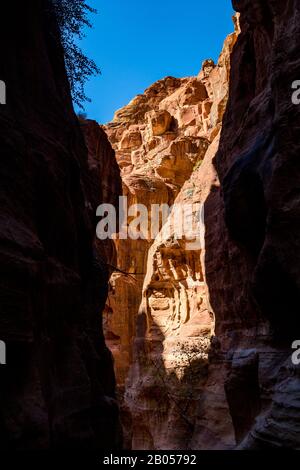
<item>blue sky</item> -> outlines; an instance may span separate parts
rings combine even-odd
[[[233,31],[231,0],[88,0],[89,4],[98,10],[98,15],[91,15],[93,29],[86,31],[87,36],[80,44],[85,54],[94,59],[101,70],[102,75],[90,79],[86,86],[86,94],[92,99],[92,103],[87,103],[84,108],[89,118],[105,123],[112,119],[115,111],[129,102],[133,97],[142,92],[154,82],[168,75],[179,77],[195,75],[199,72],[202,61],[208,58],[217,59],[226,35]]]

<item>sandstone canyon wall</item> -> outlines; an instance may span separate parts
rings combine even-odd
[[[117,239],[116,246],[119,271],[112,276],[110,292],[106,309],[105,335],[109,346],[114,353],[116,374],[121,393],[123,417],[127,446],[130,441],[133,448],[181,448],[187,446],[194,423],[200,389],[204,386],[207,370],[210,341],[214,331],[214,316],[209,304],[202,263],[203,253],[199,250],[187,251],[184,240],[176,240],[172,225],[170,237],[166,240],[159,238],[154,242],[150,237],[145,240]],[[123,195],[128,197],[128,205],[143,204],[149,209],[154,204],[190,204],[204,202],[215,175],[204,162],[216,153],[228,92],[230,54],[238,36],[238,21],[235,17],[236,31],[226,39],[222,53],[217,64],[210,60],[205,61],[198,76],[179,79],[168,77],[156,83],[115,114],[115,119],[104,127],[115,150],[123,182]],[[133,357],[133,344],[137,329],[138,333],[135,342],[135,357]],[[204,169],[203,184],[197,183]],[[185,376],[189,362],[192,370]],[[134,363],[129,376],[129,368]]]
[[[90,448],[101,449],[117,448],[120,444],[120,437],[114,375],[111,355],[105,345],[102,332],[101,317],[107,294],[108,271],[107,263],[113,263],[113,247],[95,245],[96,207],[101,202],[116,203],[120,188],[120,177],[113,151],[103,131],[93,121],[83,124],[89,151],[85,145],[78,121],[73,110],[63,59],[63,52],[59,44],[56,26],[47,13],[48,1],[38,0],[34,2],[6,2],[2,7],[0,76],[7,86],[7,104],[0,107],[0,127],[1,143],[0,190],[1,217],[0,232],[0,268],[1,272],[0,297],[0,336],[7,344],[7,365],[0,368],[0,449]]]
[[[184,240],[176,240],[176,228],[170,216],[167,223],[171,228],[171,235],[165,236],[164,227],[155,241],[117,240],[118,266],[135,277],[129,278],[118,273],[113,277],[107,316],[107,331],[116,360],[116,371],[119,382],[125,389],[123,408],[128,442],[136,449],[227,449],[300,448],[300,386],[299,369],[291,363],[292,345],[299,331],[299,168],[297,131],[299,127],[300,108],[291,103],[292,83],[300,77],[300,64],[298,56],[300,4],[296,1],[235,0],[233,4],[240,17],[240,29],[236,19],[236,32],[225,41],[224,49],[216,66],[208,60],[198,78],[176,79],[169,77],[155,84],[117,113],[113,122],[105,127],[122,170],[123,192],[130,200],[148,205],[154,202],[204,202],[205,226],[205,248],[197,251],[188,251]]]
[[[225,62],[236,38],[235,34],[228,38],[223,54],[217,67],[211,60],[206,61],[199,76],[180,79],[168,77],[155,83],[141,95],[135,97],[128,106],[116,112],[114,120],[104,127],[115,150],[118,163],[120,167],[123,184],[123,196],[127,197],[129,207],[135,204],[144,204],[149,211],[153,204],[173,204],[183,185],[200,165],[209,146],[214,141],[220,130],[222,116],[226,105],[228,73]],[[119,269],[132,277],[126,277],[120,272],[116,272],[111,279],[111,289],[107,306],[106,338],[114,353],[118,382],[124,385],[132,356],[132,339],[135,334],[136,318],[141,301],[144,278],[147,271],[147,261],[148,251],[153,242],[150,236],[146,240],[118,239],[116,245]]]
[[[210,448],[217,446],[226,448],[233,445],[232,431],[228,423],[229,414],[222,406],[222,392],[218,397],[209,389],[208,380],[209,350],[215,327],[214,312],[211,307],[205,277],[204,255],[203,246],[189,250],[189,241],[184,237],[178,240],[177,233],[176,214],[171,214],[167,222],[149,250],[148,261],[141,302],[137,320],[137,332],[134,344],[134,361],[130,372],[125,395],[125,402],[132,415],[132,448],[156,448],[171,449],[194,448],[193,436],[199,420],[199,413],[206,394],[207,400],[206,420],[212,421],[206,427],[202,437],[202,447],[207,442]],[[186,109],[179,101],[180,111],[176,115],[177,96],[186,93],[186,88],[167,98],[171,109],[180,123],[180,116],[190,115],[195,106],[199,124],[195,127],[193,121],[184,122],[185,133],[208,139],[204,151],[191,173],[185,177],[174,203],[180,205],[192,204],[195,209],[197,204],[205,202],[212,185],[216,183],[216,176],[210,163],[218,147],[222,121],[228,97],[228,91],[230,55],[238,36],[239,29],[238,20],[235,17],[236,31],[226,39],[223,50],[216,66],[210,61],[205,61],[201,72],[195,80],[206,87],[206,99],[195,97],[194,104]]]
[[[7,343],[7,366],[0,368],[0,449],[76,448],[115,449],[120,446],[120,429],[112,357],[105,345],[104,335],[114,356],[126,447],[137,449],[227,449],[300,448],[300,369],[291,364],[291,346],[299,332],[299,183],[298,132],[300,121],[300,107],[291,103],[292,82],[300,78],[298,47],[300,43],[300,6],[298,0],[234,0],[236,30],[226,40],[217,65],[207,59],[197,77],[169,78],[158,81],[117,113],[113,121],[103,127],[92,121],[75,118],[55,24],[46,12],[47,0],[17,4],[10,2],[2,11],[0,79],[7,83],[7,105],[0,107],[1,164],[0,173],[1,222],[0,227],[0,339]],[[128,198],[128,204],[191,204],[204,204],[205,244],[191,251],[185,238],[178,239],[176,220],[171,213],[155,240],[116,239],[115,243],[95,240],[96,208],[102,202],[117,206],[120,193]],[[102,334],[101,313],[104,309],[104,330]]]

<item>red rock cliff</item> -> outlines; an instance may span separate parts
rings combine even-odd
[[[218,399],[209,388],[209,355],[215,328],[214,312],[210,304],[205,275],[205,247],[190,249],[187,237],[178,237],[177,217],[172,214],[150,248],[137,320],[137,330],[134,345],[133,364],[130,371],[125,393],[125,403],[131,414],[132,424],[132,448],[171,449],[196,448],[200,445],[196,442],[200,411],[205,395],[209,401],[206,406],[206,420],[210,420],[211,424],[203,423],[202,428],[207,430],[201,438],[201,446],[225,448],[233,445],[233,435],[229,412],[220,402],[225,400],[225,394],[220,387]],[[179,128],[186,136],[187,141],[192,138],[207,138],[207,144],[202,155],[189,174],[183,176],[183,183],[175,196],[175,202],[178,206],[191,205],[204,204],[212,185],[217,183],[217,177],[211,163],[218,147],[223,114],[227,103],[230,55],[238,36],[239,26],[236,20],[236,31],[226,39],[217,65],[210,61],[205,61],[197,79],[193,79],[198,86],[204,85],[208,97],[204,99],[198,94],[191,99],[189,95],[190,87],[184,85],[162,102],[161,107],[167,103],[179,124]],[[189,158],[187,150],[183,149],[182,160]],[[213,433],[208,429],[214,427]]]
[[[200,168],[193,175],[200,199],[205,201],[205,251],[201,263],[208,305],[214,319],[214,334],[207,349],[195,341],[190,355],[188,345],[174,357],[169,346],[170,330],[164,323],[157,330],[157,318],[153,323],[153,315],[162,296],[161,281],[168,282],[171,277],[166,268],[171,256],[164,238],[156,241],[150,252],[150,276],[146,276],[143,304],[139,315],[135,352],[126,399],[133,416],[133,443],[134,447],[175,448],[219,449],[226,448],[254,449],[273,448],[299,448],[300,386],[299,369],[291,363],[292,345],[299,330],[299,197],[298,133],[300,108],[292,103],[292,83],[300,75],[300,64],[297,51],[300,41],[299,18],[300,10],[299,3],[294,1],[234,1],[234,6],[240,14],[241,33],[231,55],[229,99],[223,122],[218,152],[208,151]],[[208,353],[208,362],[202,356],[196,379],[191,358],[198,352]],[[199,309],[189,310],[195,328],[201,326]],[[186,303],[189,293],[183,284],[182,297]],[[154,253],[167,253],[165,260]],[[159,279],[152,275],[157,270]],[[186,403],[186,392],[191,395]],[[151,298],[157,298],[155,306]],[[195,339],[201,340],[200,332]]]
[[[171,235],[166,238],[164,230],[156,240],[116,240],[118,267],[131,275],[127,278],[118,272],[111,278],[111,288],[106,313],[105,333],[114,355],[118,384],[125,389],[125,404],[122,409],[124,425],[127,435],[127,444],[139,449],[168,448],[178,449],[189,446],[197,412],[197,404],[201,398],[200,392],[207,377],[208,355],[211,338],[214,332],[214,315],[209,305],[203,263],[204,251],[199,249],[188,251],[185,240],[177,240],[171,215],[165,227],[170,226]],[[226,39],[222,53],[217,64],[210,60],[205,61],[198,76],[179,79],[168,77],[157,82],[115,114],[114,121],[105,127],[108,136],[115,149],[123,181],[123,194],[128,197],[128,204],[144,204],[149,210],[152,204],[190,204],[204,202],[215,174],[206,163],[215,155],[218,145],[222,119],[228,96],[228,89],[230,54],[237,38],[238,26],[236,21],[236,31]],[[192,362],[192,370],[188,371],[188,363]]]
[[[108,124],[105,129],[115,150],[123,181],[123,195],[127,197],[129,207],[135,204],[143,204],[150,211],[152,204],[173,204],[183,185],[190,177],[195,167],[200,166],[208,147],[218,134],[226,101],[227,88],[220,85],[228,80],[225,66],[215,66],[212,61],[207,61],[198,77],[179,79],[168,77],[155,83],[141,95],[137,96],[130,104],[116,113],[113,122]],[[136,318],[141,300],[142,289],[145,275],[147,271],[147,255],[153,240],[134,240],[130,239],[116,241],[118,268],[134,276],[127,278],[117,271],[111,281],[111,289],[107,310],[107,337],[116,361],[116,371],[119,383],[124,384],[132,358],[132,339],[135,333]],[[229,38],[229,43],[233,44],[234,38]]]
[[[2,6],[0,77],[7,84],[7,105],[0,107],[1,166],[0,171],[0,202],[1,208],[0,243],[0,338],[7,344],[7,365],[0,368],[0,449],[79,448],[115,449],[119,444],[118,408],[115,398],[113,366],[110,353],[105,346],[101,323],[101,314],[107,294],[108,271],[106,263],[111,257],[108,250],[98,249],[94,243],[96,206],[103,201],[115,202],[119,191],[120,179],[113,152],[103,131],[91,123],[85,124],[89,154],[85,145],[78,121],[73,111],[64,65],[62,51],[57,40],[57,31],[46,13],[47,1],[40,0],[33,2],[9,2]]]
[[[172,132],[170,115],[180,124],[177,130],[186,136],[201,137],[209,130],[192,107],[207,103],[201,94],[201,84],[189,87],[194,99],[188,101],[183,83],[173,82],[173,89],[162,95],[157,85],[138,97],[116,115],[115,120],[108,128],[110,139],[119,151],[118,158],[129,193],[137,186],[131,184],[132,174],[159,175],[169,187],[175,182],[176,189],[171,195],[181,202],[191,198],[205,205],[205,249],[190,256],[184,244],[165,237],[163,229],[151,247],[142,248],[142,253],[148,252],[148,261],[142,256],[143,287],[138,289],[139,307],[138,314],[129,301],[129,309],[137,325],[133,350],[123,370],[132,362],[125,390],[125,404],[131,420],[131,445],[139,449],[226,449],[299,448],[300,386],[299,368],[292,364],[292,342],[297,339],[299,328],[299,179],[298,132],[300,116],[300,107],[292,103],[292,83],[300,78],[299,46],[300,42],[300,4],[294,0],[234,0],[233,5],[240,14],[241,32],[232,51],[227,47],[221,56],[217,71],[208,62],[199,81],[207,79],[206,87],[217,94],[206,109],[212,124],[216,108],[220,119],[226,106],[224,118],[213,132],[206,134],[209,144],[202,163],[192,168],[190,173],[176,173],[176,160],[171,162],[160,151],[161,140]],[[226,81],[222,72],[228,72],[229,94],[227,106]],[[135,259],[136,251],[127,251],[127,263]],[[118,325],[118,335],[122,338],[122,325],[112,319],[111,326]],[[130,350],[130,336],[125,328],[126,348]],[[145,113],[149,111],[149,124],[143,126]],[[159,113],[151,111],[157,107],[156,96],[159,101]],[[182,161],[189,156],[184,149]],[[117,288],[112,294],[118,298]]]

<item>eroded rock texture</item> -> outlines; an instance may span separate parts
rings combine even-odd
[[[214,313],[210,305],[205,276],[204,251],[203,246],[191,247],[191,241],[185,235],[182,240],[177,238],[178,232],[177,217],[173,212],[149,251],[146,277],[144,282],[142,300],[137,321],[137,335],[135,341],[134,363],[131,369],[125,396],[125,401],[132,414],[132,444],[134,448],[146,448],[179,449],[199,446],[195,442],[196,427],[200,425],[207,430],[202,437],[202,445],[226,447],[233,444],[232,426],[228,424],[230,417],[227,408],[223,412],[225,396],[221,389],[218,397],[213,396],[215,378],[209,378],[208,372],[210,347],[215,325]],[[217,151],[223,114],[227,103],[230,54],[238,36],[238,23],[237,30],[226,39],[223,50],[217,65],[210,61],[205,61],[202,70],[197,79],[197,92],[194,103],[198,102],[200,85],[204,84],[209,98],[193,105],[202,110],[200,127],[193,125],[187,132],[202,136],[204,132],[208,142],[201,160],[195,165],[189,178],[185,178],[185,182],[175,200],[178,205],[192,205],[196,210],[197,204],[204,203],[214,185],[218,184],[217,177],[212,165],[212,159]],[[183,103],[182,92],[178,90],[173,101],[172,96],[167,100],[175,106],[178,102]],[[185,116],[192,111],[181,107],[180,114]],[[205,421],[211,420],[211,431]]]
[[[115,398],[115,384],[111,354],[105,346],[101,323],[101,313],[106,300],[108,275],[107,262],[112,262],[109,250],[94,244],[96,206],[103,201],[116,202],[120,186],[119,171],[114,159],[114,153],[103,131],[90,122],[83,125],[86,131],[89,154],[85,145],[78,121],[73,111],[64,65],[62,51],[59,44],[55,25],[47,13],[48,2],[40,0],[33,2],[9,2],[2,6],[1,49],[0,77],[7,84],[7,105],[0,107],[1,163],[0,172],[0,197],[1,201],[0,248],[0,336],[7,344],[7,365],[0,368],[0,449],[89,448],[105,449],[119,447],[118,407]]]
[[[152,204],[173,204],[183,185],[190,177],[195,169],[200,166],[208,148],[218,134],[220,129],[222,116],[225,108],[227,91],[222,85],[227,82],[226,51],[217,66],[211,61],[205,62],[199,76],[180,79],[168,77],[155,83],[141,95],[134,98],[128,106],[116,112],[113,122],[108,124],[105,129],[115,150],[118,163],[121,169],[123,184],[123,195],[128,197],[128,207],[134,204],[144,204],[149,210]],[[141,301],[142,288],[147,268],[147,254],[153,240],[149,237],[145,240],[117,240],[118,268],[123,271],[134,275],[135,281],[117,272],[113,277],[111,284],[111,291],[107,308],[107,338],[116,360],[116,371],[119,383],[124,385],[132,355],[132,339],[135,334],[136,318]],[[227,49],[232,47],[236,35],[232,35],[228,40]]]
[[[202,390],[207,379],[208,359],[211,338],[214,331],[214,316],[209,304],[205,279],[203,250],[198,249],[188,250],[185,240],[176,240],[175,218],[171,214],[164,228],[169,227],[170,233],[166,239],[164,229],[153,244],[153,240],[117,240],[118,268],[133,275],[135,280],[118,273],[113,276],[107,311],[107,323],[106,336],[114,354],[117,378],[120,385],[125,387],[125,402],[123,410],[126,431],[130,428],[131,435],[126,437],[134,448],[187,448],[191,441]],[[218,147],[221,124],[227,101],[230,55],[238,35],[238,23],[236,31],[226,39],[222,53],[216,65],[211,59],[204,62],[199,76],[180,79],[169,77],[154,84],[142,95],[137,97],[126,107],[116,113],[114,121],[105,128],[115,149],[118,162],[122,170],[123,194],[128,196],[128,204],[142,203],[148,208],[153,204],[190,204],[204,202],[216,177],[210,163]],[[232,436],[226,437],[224,446],[232,442]],[[129,367],[133,361],[133,365],[126,383]],[[132,344],[136,335],[133,359]]]
[[[298,136],[300,108],[292,103],[292,83],[300,77],[299,47],[300,41],[300,6],[298,1],[234,0],[233,5],[240,14],[241,34],[228,37],[217,67],[207,60],[199,77],[181,80],[167,79],[156,84],[118,113],[107,131],[116,147],[124,178],[158,178],[167,188],[172,200],[203,202],[205,206],[205,250],[188,252],[185,241],[165,236],[164,227],[152,246],[141,249],[143,288],[138,285],[139,309],[133,357],[129,347],[125,371],[132,360],[125,392],[125,409],[130,411],[131,431],[129,438],[134,449],[225,449],[300,448],[300,384],[299,369],[291,363],[291,345],[299,334],[299,179]],[[205,152],[190,166],[190,146],[195,140],[207,142]],[[128,318],[135,323],[136,307],[127,295],[128,289],[123,287],[123,299],[129,300]],[[126,255],[125,271],[135,259],[134,251],[127,244]],[[119,322],[115,348],[122,351],[122,326]],[[184,139],[184,149],[172,160],[173,150]],[[118,322],[114,307],[111,319],[112,331]],[[125,336],[130,347],[130,336],[125,327]],[[132,192],[131,180],[125,191]],[[168,223],[176,234],[170,218]],[[145,253],[149,250],[147,264]]]

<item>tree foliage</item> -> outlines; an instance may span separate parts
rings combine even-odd
[[[100,70],[94,61],[86,57],[78,45],[78,41],[85,38],[84,29],[88,27],[93,27],[88,18],[90,13],[98,13],[95,9],[86,4],[84,0],[51,0],[51,4],[60,30],[61,41],[64,51],[66,68],[71,90],[72,97],[77,106],[83,109],[83,103],[90,100],[85,93],[85,84],[89,77],[99,74]]]

